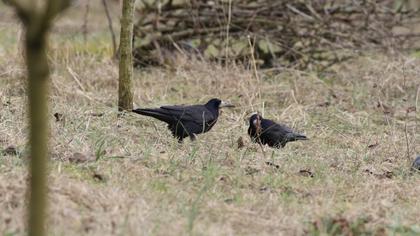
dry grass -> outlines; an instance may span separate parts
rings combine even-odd
[[[298,71],[261,72],[259,85],[252,72],[233,65],[228,68],[217,65],[179,58],[179,65],[170,68],[135,71],[135,100],[137,106],[151,107],[163,104],[200,103],[217,96],[237,104],[237,109],[223,111],[220,119],[211,132],[199,136],[197,142],[177,143],[163,124],[151,119],[130,114],[118,119],[116,110],[117,80],[117,65],[109,59],[112,53],[105,17],[99,6],[93,6],[88,42],[84,42],[81,33],[81,20],[73,20],[83,13],[78,6],[61,19],[52,36],[50,58],[54,69],[50,96],[51,138],[49,231],[54,235],[206,235],[296,235],[340,232],[344,234],[376,234],[419,235],[419,209],[420,175],[409,171],[409,163],[420,149],[419,115],[420,97],[420,60],[406,56],[385,56],[377,55],[361,58],[336,68],[330,73],[322,76]],[[13,145],[17,148],[17,155],[0,155],[0,232],[4,235],[22,235],[25,231],[25,187],[27,175],[26,108],[24,69],[17,41],[21,36],[10,12],[1,4],[0,41],[0,149]],[[308,135],[311,141],[291,143],[282,150],[267,150],[264,156],[258,146],[250,143],[246,135],[248,114],[257,110],[269,117],[292,126]],[[88,160],[82,163],[70,162],[75,153],[82,153]],[[236,142],[239,137],[245,138],[245,147],[238,150]],[[62,114],[62,119],[55,121],[54,113]],[[267,165],[268,160],[279,167]]]

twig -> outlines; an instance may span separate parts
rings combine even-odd
[[[262,151],[264,158],[265,160],[266,158],[266,153],[262,144],[260,143],[262,142],[258,142],[259,145]]]
[[[90,8],[90,0],[87,0],[86,3],[85,8],[85,12],[83,21],[82,30],[84,42],[85,44],[87,41],[88,25],[88,19]]]
[[[102,0],[102,1],[106,15],[108,23],[109,30],[111,35],[113,47],[113,57],[116,57],[117,55],[117,46],[115,33],[113,29],[113,25],[111,16],[109,10],[107,2],[107,0]]]
[[[408,130],[407,122],[408,118],[408,112],[406,112],[406,117],[404,126],[405,126],[404,132],[405,134],[406,147],[407,155],[407,159],[410,163],[411,158],[410,157],[410,147],[409,143]]]
[[[260,79],[258,73],[256,62],[255,55],[254,56],[255,50],[254,45],[251,41],[249,34],[248,37],[248,41],[250,48],[251,60],[252,58],[252,64],[254,72],[255,77],[257,81],[258,94],[259,102],[262,102],[261,99]],[[254,41],[255,43],[255,40]]]
[[[69,67],[67,67],[67,69],[73,79],[77,84],[82,91],[85,91],[85,88],[84,87],[78,78],[78,75]]]
[[[232,7],[232,0],[229,0],[228,11],[228,21],[226,27],[226,37],[225,60],[225,67],[227,70],[228,66],[229,48],[229,34],[231,21]]]

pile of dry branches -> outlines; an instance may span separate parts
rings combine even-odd
[[[308,68],[322,70],[333,64],[347,59],[364,49],[406,49],[412,46],[409,42],[419,35],[413,35],[409,29],[418,12],[407,7],[402,0],[383,0],[379,1],[361,0],[142,0],[137,9],[139,17],[135,29],[135,57],[138,65],[165,64],[174,51],[193,52],[200,57],[222,61],[235,61],[252,62],[263,67],[292,67],[302,69]]]

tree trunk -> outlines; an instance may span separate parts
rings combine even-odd
[[[47,109],[47,101],[49,74],[49,70],[46,52],[46,38],[45,34],[37,36],[40,38],[31,37],[27,31],[25,46],[26,46],[26,61],[28,73],[28,83],[30,134],[29,141],[31,149],[30,160],[31,158],[31,168],[30,173],[31,179],[29,219],[29,235],[44,235],[46,195],[46,161],[48,153],[47,145],[48,126]]]
[[[47,54],[47,36],[53,20],[55,16],[69,6],[69,0],[50,0],[46,1],[43,11],[31,8],[31,4],[25,4],[18,0],[8,0],[7,3],[13,6],[22,22],[25,29],[25,58],[27,70],[28,84],[29,115],[30,131],[29,135],[30,153],[30,181],[28,190],[29,202],[29,213],[28,234],[39,236],[45,235],[46,197],[47,188],[46,179],[46,165],[48,153],[48,107],[47,103],[48,95],[49,69]]]
[[[118,103],[118,111],[126,110],[131,111],[133,107],[132,78],[133,71],[132,54],[132,48],[133,26],[133,20],[134,4],[135,0],[123,0],[122,15],[121,23],[120,42],[120,50],[119,73]]]

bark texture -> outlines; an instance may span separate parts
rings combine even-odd
[[[119,72],[119,77],[118,100],[118,105],[119,111],[131,111],[133,107],[132,79],[133,69],[132,43],[133,33],[133,20],[134,4],[135,0],[123,0],[122,15],[121,23],[120,42],[120,49]]]

